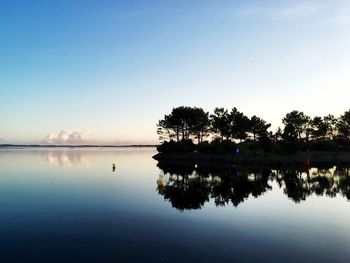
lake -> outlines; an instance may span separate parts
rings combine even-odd
[[[153,148],[44,148],[27,148],[23,149],[0,149],[0,262],[350,262],[350,178],[349,169],[337,167],[312,168],[305,171],[294,169],[223,168],[198,167],[194,164],[187,165],[158,163],[151,158],[157,151]],[[113,162],[116,166],[113,172]]]

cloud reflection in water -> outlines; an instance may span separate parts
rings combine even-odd
[[[46,151],[40,153],[45,159],[48,163],[54,165],[58,165],[62,167],[73,167],[73,166],[86,168],[90,167],[91,163],[91,161],[87,154],[82,151],[60,150],[54,150],[50,151]]]

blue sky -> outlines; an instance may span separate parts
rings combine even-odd
[[[211,112],[216,105],[231,108],[235,106],[249,116],[256,114],[271,122],[274,129],[281,124],[281,118],[288,112],[294,109],[301,110],[310,115],[341,114],[350,108],[348,99],[350,84],[350,0],[317,1],[104,1],[1,1],[0,6],[0,142],[23,143],[58,143],[63,142],[78,143],[82,142],[99,143],[157,143],[156,122],[173,107],[181,105],[200,106]]]

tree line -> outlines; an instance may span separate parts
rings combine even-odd
[[[350,110],[337,118],[333,115],[311,117],[300,111],[295,110],[288,113],[282,118],[283,128],[279,128],[275,131],[270,130],[271,124],[259,117],[255,115],[250,118],[240,111],[235,107],[231,110],[217,107],[211,114],[203,109],[196,107],[181,106],[173,108],[170,114],[165,115],[157,124],[157,132],[161,141],[174,141],[178,142],[185,141],[195,141],[199,144],[207,139],[223,141],[242,142],[248,141],[259,142],[283,142],[291,144],[302,143],[313,141],[333,141],[346,144],[350,142]]]

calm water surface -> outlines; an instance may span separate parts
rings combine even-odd
[[[0,262],[350,262],[350,194],[349,171],[345,169],[312,169],[306,172],[248,169],[205,169],[198,167],[176,167],[166,164],[159,164],[151,158],[155,153],[155,149],[24,149],[0,150]],[[116,171],[112,170],[112,163],[116,163]]]

